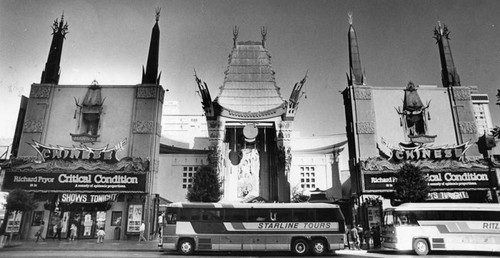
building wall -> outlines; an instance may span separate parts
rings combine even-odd
[[[395,146],[401,142],[408,142],[405,138],[406,133],[401,125],[400,117],[396,110],[402,109],[404,96],[404,87],[372,87],[372,99],[374,108],[375,136],[376,142],[380,142],[382,137],[390,144]],[[425,121],[427,122],[428,135],[438,135],[435,139],[434,145],[456,144],[455,134],[452,117],[450,104],[447,93],[445,88],[439,88],[436,86],[424,86],[418,88],[418,93],[424,105],[429,104],[428,112],[430,113],[430,120]],[[371,149],[370,156],[361,156],[360,158],[374,157],[379,156],[376,146],[364,146]]]
[[[208,165],[208,155],[202,154],[160,154],[160,163],[159,170],[154,179],[156,183],[156,193],[160,194],[160,196],[173,202],[187,201],[186,196],[189,185],[189,174],[193,174],[196,172],[196,168],[202,165]],[[187,181],[183,181],[184,178]]]
[[[487,94],[479,94],[471,94],[471,96],[473,107],[474,116],[476,121],[477,131],[478,137],[485,133],[489,134],[494,127],[491,116],[489,105],[489,99]]]
[[[33,84],[28,102],[17,159],[22,163],[8,168],[6,173],[9,177],[8,184],[4,184],[5,190],[12,190],[22,184],[25,190],[36,192],[39,202],[38,210],[44,210],[45,227],[49,227],[59,217],[46,210],[43,204],[55,200],[53,196],[59,197],[63,194],[73,194],[81,196],[89,194],[98,195],[113,193],[118,194],[118,200],[114,200],[109,208],[99,207],[100,211],[106,211],[105,225],[106,239],[113,239],[115,226],[111,226],[112,212],[121,212],[122,218],[120,239],[124,239],[137,236],[139,225],[132,227],[128,220],[129,204],[142,205],[142,212],[136,222],[144,221],[147,227],[146,232],[153,230],[155,214],[151,196],[154,192],[153,185],[150,175],[156,173],[159,163],[159,149],[161,109],[164,95],[163,87],[156,85],[113,85],[99,86],[103,103],[99,123],[98,137],[96,141],[77,140],[69,134],[81,134],[82,116],[80,107],[91,85],[73,85]],[[43,145],[48,149],[60,148],[68,152],[80,147],[81,153],[92,153],[85,156],[67,158],[53,157],[44,161],[32,145],[35,141]],[[31,226],[33,213],[23,215],[22,237],[31,238],[39,226]],[[48,183],[26,184],[11,178],[20,173],[27,177],[42,176],[54,179]],[[87,188],[79,188],[74,184],[68,184],[60,177],[66,174],[77,177],[92,177]],[[136,182],[128,181],[106,183],[94,181],[97,176],[110,177],[116,176],[133,178]],[[116,149],[116,159],[111,162],[99,160],[100,149]],[[61,208],[61,211],[74,213],[74,204],[64,203],[70,208]],[[99,201],[88,201],[87,204],[97,205]],[[106,188],[117,186],[112,184],[122,184],[117,188]],[[51,228],[46,228],[46,233],[51,233]],[[93,237],[92,232],[88,237]]]

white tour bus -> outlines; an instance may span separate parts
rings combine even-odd
[[[195,251],[291,251],[299,256],[311,252],[318,255],[344,248],[345,230],[344,218],[338,205],[321,203],[230,203],[226,204],[216,203],[172,203],[167,206],[159,247],[165,250],[177,250],[182,254],[191,254]]]
[[[408,203],[392,208],[384,209],[384,218],[382,232],[382,247],[399,250],[411,250],[420,255],[425,255],[431,250],[481,251],[500,252],[500,204],[474,203]]]

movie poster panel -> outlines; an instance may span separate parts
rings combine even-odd
[[[143,207],[142,204],[131,204],[128,209],[128,213],[127,230],[128,233],[139,233],[140,227],[142,220]]]

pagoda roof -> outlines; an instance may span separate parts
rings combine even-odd
[[[250,41],[236,43],[229,57],[229,64],[225,74],[224,84],[220,87],[220,92],[215,101],[222,107],[226,109],[238,112],[261,112],[275,109],[283,105],[285,102],[280,93],[275,81],[274,72],[271,66],[270,56],[268,52],[260,42]]]

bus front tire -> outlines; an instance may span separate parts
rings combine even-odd
[[[194,250],[194,244],[193,240],[189,239],[181,239],[178,244],[178,249],[179,253],[186,255],[188,255],[193,254]]]
[[[326,253],[327,251],[327,247],[324,240],[319,239],[315,239],[317,240],[313,240],[311,248],[312,253],[315,255],[322,255]]]
[[[308,242],[304,239],[298,239],[292,242],[292,252],[296,255],[305,255],[308,251],[309,247]]]
[[[427,255],[429,251],[429,247],[427,241],[423,239],[415,239],[413,243],[413,248],[414,252],[418,255]]]

